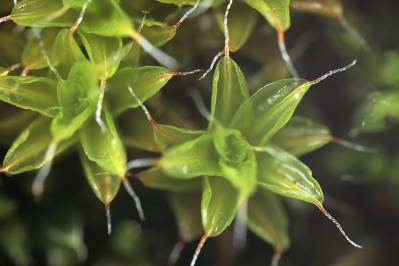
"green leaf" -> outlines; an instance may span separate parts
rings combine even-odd
[[[220,235],[231,224],[237,213],[240,203],[240,194],[226,179],[219,177],[213,176],[211,177],[205,177],[202,197],[201,208],[202,221],[205,232],[208,236],[213,237]]]
[[[226,126],[230,123],[233,116],[236,111],[243,102],[249,98],[249,94],[246,80],[241,70],[234,60],[227,56],[224,56],[219,62],[216,67],[213,79],[212,88],[211,120],[210,128],[214,127],[214,123],[219,123]]]
[[[154,132],[154,138],[161,151],[165,151],[172,147],[194,139],[206,133],[206,131],[200,130],[193,130],[167,125],[159,125],[163,132],[155,129]]]
[[[14,142],[8,151],[4,159],[3,166],[4,170],[12,174],[16,174],[41,168],[46,162],[46,153],[53,140],[50,130],[51,119],[44,117],[40,117],[30,124],[18,137]],[[76,139],[74,138],[57,144],[56,154],[58,154],[76,143]]]
[[[107,92],[107,99],[109,100],[112,111],[117,115],[130,108],[135,108],[139,106],[139,104],[130,92],[128,88],[131,87],[138,98],[143,102],[144,102],[156,94],[174,75],[167,69],[163,67],[153,66],[144,66],[146,67],[128,68],[122,69],[115,74],[113,78],[110,79],[108,83],[109,89]]]
[[[83,149],[87,157],[92,161],[97,163],[102,168],[111,174],[119,176],[120,178],[124,178],[127,170],[127,158],[124,146],[115,125],[111,114],[106,106],[104,106],[105,120],[106,129],[104,133],[94,119],[89,120],[80,131],[80,138]]]
[[[65,6],[69,8],[76,8],[78,9],[82,8],[87,1],[88,0],[62,0],[64,6]]]
[[[24,26],[37,27],[67,27],[72,26],[77,18],[77,14],[71,10],[68,10],[69,7],[63,6],[62,0],[20,0],[14,7],[11,13],[12,20],[16,23]]]
[[[133,30],[133,24],[128,16],[120,7],[115,1],[109,0],[96,0],[91,3],[89,8],[88,8],[83,21],[80,27],[85,32],[98,35],[110,37],[126,37],[131,35]]]
[[[35,77],[31,76],[27,77],[19,76],[0,76],[0,100],[24,109],[27,109],[38,112],[49,117],[57,117],[60,113],[60,107],[57,98],[56,82],[51,79],[43,77]]]
[[[185,192],[200,191],[202,184],[202,179],[195,179],[183,180],[169,177],[164,174],[160,168],[152,168],[148,170],[137,174],[136,175],[138,178],[145,186],[150,188],[157,189],[165,191],[178,192]]]
[[[262,239],[275,247],[276,252],[281,253],[289,247],[290,242],[288,232],[288,218],[282,205],[278,198],[260,186],[258,190],[249,200],[248,205],[248,213],[247,222],[249,229]]]
[[[99,97],[98,76],[94,65],[88,62],[76,62],[72,68],[68,76],[68,79],[59,81],[58,86],[58,98],[62,109],[63,117],[55,119],[51,125],[51,129],[55,138],[57,141],[69,138],[78,130],[95,111]]]
[[[164,45],[176,36],[176,29],[172,27],[165,23],[157,21],[151,19],[147,19],[144,21],[144,25],[141,32],[144,37],[152,44],[157,47],[163,46]]]
[[[331,133],[327,127],[314,121],[305,117],[297,116],[293,116],[289,122],[271,139],[272,142],[289,153],[295,156],[300,156],[306,154],[319,148],[325,145],[331,141]]]
[[[22,62],[25,67],[30,70],[42,69],[48,67],[48,65],[43,53],[43,49],[40,45],[36,37],[32,35],[30,39],[24,49],[22,56]],[[51,29],[44,29],[41,34],[42,41],[43,41],[44,50],[49,56],[53,49],[54,45],[59,29],[49,28]]]
[[[88,182],[93,191],[99,199],[101,201],[107,206],[109,205],[119,191],[121,180],[118,176],[110,173],[100,167],[95,163],[89,160],[83,152],[80,152],[80,156]]]
[[[251,194],[252,194],[256,187],[256,173],[257,167],[255,154],[246,140],[242,137],[240,132],[236,130],[217,129],[213,134],[213,139],[215,147],[220,157],[219,162],[221,172],[220,176],[221,176],[229,180],[234,187],[240,192],[241,196],[246,197]]]
[[[263,145],[274,135],[288,122],[300,101],[311,85],[311,83],[301,79],[285,79],[267,85],[257,91],[251,98],[241,105],[239,109],[235,115],[230,127],[239,129],[253,145]]]
[[[286,31],[290,26],[290,0],[242,0],[263,15],[265,18],[277,31],[282,32]]]
[[[342,4],[340,0],[292,0],[291,2],[291,6],[293,10],[298,11],[312,13],[324,16],[333,17],[333,18],[342,19],[344,15],[343,14],[343,9]]]
[[[173,213],[174,213],[181,240],[187,243],[191,242],[200,237],[203,233],[203,231],[200,214],[201,214],[201,207],[200,198],[192,193],[169,193],[168,197]]]
[[[86,59],[82,52],[73,35],[69,29],[62,29],[58,34],[53,45],[51,56],[51,60],[53,65],[57,66],[57,69],[61,74],[68,75],[75,62],[83,61]]]
[[[87,34],[81,33],[80,36],[91,61],[97,68],[101,80],[107,80],[113,76],[117,70],[121,61],[127,54],[130,47],[128,46],[124,50],[123,44],[121,38],[104,37],[96,35],[91,34]]]
[[[368,96],[367,102],[362,105],[358,110],[355,116],[355,125],[352,131],[353,135],[354,134],[369,132],[376,132],[385,130],[391,127],[396,124],[399,118],[399,92],[376,92]]]
[[[220,169],[218,163],[218,156],[213,145],[213,141],[210,134],[206,134],[172,148],[164,153],[163,156],[159,162],[159,165],[164,173],[169,176],[175,178],[181,178],[183,179],[192,178],[205,175],[220,175]]]
[[[258,20],[258,13],[248,6],[238,2],[233,5],[232,6],[229,14],[228,25],[230,39],[229,46],[231,51],[234,52],[238,50],[246,43],[252,32]],[[221,30],[224,31],[224,22],[225,8],[220,7],[214,10],[216,20]]]
[[[180,7],[188,5],[191,6],[195,5],[195,4],[197,0],[156,0],[159,2],[171,4],[174,4]],[[215,0],[213,1],[200,1],[199,5],[204,7],[208,7],[210,6],[214,7],[218,6],[223,3],[227,1],[225,0]]]
[[[258,161],[258,183],[265,188],[283,196],[294,198],[315,204],[320,207],[324,199],[323,193],[317,181],[312,177],[312,173],[310,169],[295,157],[276,146],[270,145],[261,149],[264,153],[257,153]]]

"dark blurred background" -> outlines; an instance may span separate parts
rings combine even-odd
[[[332,224],[313,205],[293,200],[284,200],[290,220],[291,248],[284,254],[280,266],[351,266],[398,265],[399,231],[399,127],[394,125],[385,132],[361,135],[353,138],[349,136],[356,110],[371,92],[378,90],[399,90],[399,85],[398,32],[399,20],[398,16],[399,2],[392,0],[371,1],[343,0],[347,21],[362,34],[371,49],[366,50],[335,19],[309,14],[292,12],[292,28],[287,33],[287,44],[294,56],[294,62],[301,75],[308,79],[314,79],[332,69],[346,65],[357,58],[358,64],[348,71],[335,75],[312,88],[297,111],[327,125],[336,136],[377,149],[377,153],[360,153],[332,143],[302,158],[310,167],[324,190],[326,197],[325,206],[341,222],[349,236],[365,248],[357,249],[349,245]],[[179,239],[174,219],[163,192],[145,188],[139,181],[131,180],[143,203],[147,218],[146,222],[140,223],[133,203],[123,190],[112,203],[113,235],[107,236],[104,207],[92,192],[84,176],[77,153],[70,152],[55,162],[46,184],[46,190],[42,199],[36,203],[30,192],[34,172],[15,176],[0,176],[0,265],[52,265],[56,266],[79,265],[121,265],[148,266],[166,265],[170,251]],[[183,24],[176,39],[166,46],[165,50],[177,57],[186,69],[205,68],[223,44],[223,35],[214,23],[212,13],[208,12]],[[232,56],[242,67],[253,90],[268,82],[285,76],[284,71],[278,71],[281,62],[275,62],[278,53],[274,31],[260,18],[252,36],[244,48]],[[222,236],[209,240],[199,258],[198,265],[232,266],[237,265],[255,266],[268,265],[273,253],[273,248],[249,232],[247,247],[242,250],[235,250],[232,245],[232,230],[227,230]],[[209,103],[210,79],[198,82],[196,77],[178,78],[162,91],[166,104],[178,100],[187,124],[200,128],[206,125],[183,91],[192,87],[200,89]],[[0,26],[0,64],[8,64],[13,56],[17,57],[24,44],[11,38],[15,26],[11,22]],[[0,158],[4,157],[10,142],[17,133],[0,131],[1,141]],[[197,243],[190,243],[183,251],[177,265],[188,265]],[[155,99],[150,104],[158,120],[170,121],[159,109]],[[13,1],[2,0],[0,4],[0,14],[7,15]],[[5,118],[12,108],[1,103],[0,118]],[[129,158],[138,158],[147,154],[129,149]],[[208,27],[199,27],[209,20],[213,23]]]

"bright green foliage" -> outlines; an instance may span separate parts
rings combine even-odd
[[[263,145],[287,123],[291,117],[294,111],[304,95],[308,90],[310,86],[310,83],[302,79],[288,79],[277,81],[260,89],[247,101],[241,106],[235,115],[231,125],[234,128],[240,129],[253,144],[258,145]]]
[[[125,57],[130,47],[124,49],[121,38],[104,37],[91,34],[83,34],[83,33],[79,35],[81,37],[91,62],[96,66],[99,76],[101,80],[107,80],[113,76],[118,68],[121,60]]]
[[[241,70],[234,60],[226,56],[220,60],[216,68],[212,85],[212,102],[211,111],[212,113],[210,126],[212,127],[214,123],[219,123],[224,126],[228,126],[236,110],[245,100],[249,98],[247,83]]]
[[[165,68],[157,66],[144,66],[146,67],[130,68],[124,68],[118,71],[118,72],[109,82],[109,87],[108,96],[111,107],[115,113],[119,114],[130,108],[135,108],[139,106],[139,104],[129,90],[129,86],[133,89],[138,98],[143,102],[145,101],[157,93],[173,76],[173,74]]]
[[[56,119],[52,122],[51,129],[56,140],[58,141],[70,138],[94,112],[97,105],[99,95],[98,82],[98,77],[94,65],[88,62],[78,62],[72,68],[67,80],[61,80],[58,84],[57,92],[60,105],[62,109],[62,117]]]
[[[14,60],[6,60],[0,69],[0,100],[25,110],[12,113],[12,118],[0,119],[0,130],[21,129],[14,124],[32,122],[19,135],[9,148],[0,171],[15,174],[42,168],[68,148],[77,148],[89,184],[97,197],[108,208],[127,176],[134,175],[146,187],[166,191],[176,219],[181,240],[185,242],[193,241],[204,233],[204,238],[221,235],[242,211],[247,211],[247,219],[242,219],[254,233],[273,246],[278,256],[289,247],[288,221],[280,200],[275,194],[311,203],[322,209],[323,193],[311,170],[297,158],[323,146],[334,139],[327,127],[304,117],[292,115],[311,86],[331,74],[312,82],[298,78],[275,80],[286,75],[285,71],[261,78],[263,85],[265,79],[274,79],[254,93],[250,93],[245,75],[241,68],[241,52],[259,41],[250,39],[264,33],[253,33],[260,13],[279,34],[281,46],[283,33],[290,27],[290,3],[294,9],[340,18],[342,14],[341,2],[334,0],[322,1],[321,10],[313,10],[308,0],[235,0],[226,18],[226,0],[204,1],[186,0],[131,1],[123,0],[21,0],[14,7],[8,20],[30,28],[30,34],[23,49],[16,58],[21,58],[23,69],[20,77]],[[178,26],[195,11],[190,8],[197,3],[202,7],[211,8],[215,17],[209,16],[196,26],[198,31],[211,29],[216,22],[224,33],[224,20],[228,19],[229,42],[216,65],[211,85],[203,81],[193,84],[185,84],[189,69],[194,69],[189,58],[197,55],[186,51],[199,49],[194,42],[180,47],[182,40]],[[370,101],[360,110],[358,132],[384,130],[399,118],[399,95],[395,92],[370,95]],[[186,92],[174,86],[179,82],[188,88],[199,86],[212,90],[209,114],[198,98],[193,99],[209,123],[205,127],[193,119],[193,106],[183,107],[176,101],[168,105],[167,96],[186,97]],[[271,73],[281,66],[281,62],[265,59],[262,54],[254,54],[255,61],[271,69]],[[133,170],[128,158],[139,159],[142,153],[136,150],[142,150],[150,159]],[[182,68],[175,72],[174,60],[155,47],[162,47],[180,58]],[[229,50],[233,52],[241,50],[236,62],[230,57]],[[395,80],[389,67],[385,76]],[[152,58],[169,67],[154,65]],[[181,76],[176,83],[170,82],[173,76]],[[162,95],[155,96],[166,86],[167,91]],[[48,154],[56,146],[54,154]],[[148,12],[142,13],[144,6]]]
[[[15,76],[0,76],[0,99],[3,101],[21,108],[35,111],[50,117],[57,117],[60,113],[60,107],[57,98],[57,82],[49,78],[29,76],[27,77]]]
[[[21,25],[25,26],[36,27],[68,27],[72,25],[76,19],[77,15],[70,10],[69,12],[67,6],[63,6],[62,0],[22,0],[17,3],[12,11],[11,15],[14,22]]]
[[[240,203],[240,197],[238,191],[228,182],[222,178],[213,176],[211,177],[206,177],[204,181],[204,186],[203,190],[201,207],[202,221],[205,232],[210,236],[218,236],[229,226],[235,217]]]
[[[290,21],[290,0],[241,0],[243,1],[263,15],[265,18],[277,31],[282,32],[286,31],[290,26],[291,22]]]
[[[105,114],[105,121],[106,129],[104,132],[94,120],[95,119],[89,120],[80,132],[81,143],[84,151],[88,159],[96,163],[111,174],[119,176],[121,178],[125,178],[127,158],[124,146],[117,130],[113,119],[108,109],[109,108],[104,108]]]
[[[3,162],[3,167],[8,173],[15,174],[37,169],[42,167],[47,162],[45,157],[47,150],[53,141],[53,138],[49,129],[51,119],[44,117],[42,117],[37,119],[33,122],[22,132],[9,149]],[[56,153],[59,153],[72,146],[76,142],[76,138],[60,143],[57,147]]]
[[[91,187],[94,192],[101,202],[102,201],[105,205],[109,205],[116,195],[119,190],[121,182],[121,178],[118,176],[105,171],[94,162],[90,161],[82,151],[80,156],[86,176]]]
[[[275,146],[268,146],[263,149],[268,154],[262,154],[258,156],[259,177],[258,179],[259,185],[264,187],[276,193],[284,196],[298,199],[312,203],[316,205],[321,205],[324,199],[323,193],[317,181],[312,176],[312,171],[295,157],[281,149]]]

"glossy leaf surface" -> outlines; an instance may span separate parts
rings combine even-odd
[[[125,37],[130,36],[133,30],[133,25],[130,19],[124,11],[122,10],[117,2],[112,0],[98,0],[92,2],[85,15],[85,18],[80,26],[82,30],[88,33],[104,36],[111,37]]]
[[[320,206],[324,198],[323,193],[317,181],[313,177],[310,169],[295,157],[276,146],[268,146],[264,148],[265,153],[261,152],[257,154],[258,162],[258,184],[274,192],[283,196],[299,199]]]
[[[73,35],[69,29],[64,29],[59,32],[54,43],[51,55],[51,59],[52,63],[56,66],[62,77],[66,77],[69,73],[75,62],[83,61],[86,59],[81,50]]]
[[[163,3],[174,4],[180,7],[187,5],[192,6],[196,3],[196,0],[156,0]],[[213,6],[218,6],[222,3],[226,2],[226,0],[218,0],[210,1],[204,0],[200,2],[200,6],[209,7],[210,5]]]
[[[173,76],[168,69],[156,66],[144,66],[146,67],[128,68],[124,68],[118,71],[118,72],[113,78],[109,80],[108,87],[109,85],[109,91],[107,91],[107,99],[109,99],[110,105],[114,113],[119,114],[130,108],[135,108],[139,106],[139,104],[129,90],[130,86],[139,99],[144,102],[158,92]]]
[[[111,174],[119,176],[120,178],[124,178],[126,172],[127,158],[124,146],[117,130],[112,116],[107,107],[104,108],[106,129],[104,133],[94,119],[89,120],[80,131],[81,144],[86,155],[91,161],[95,162],[102,168]]]
[[[212,237],[218,236],[231,224],[237,213],[240,203],[240,198],[239,193],[226,179],[219,177],[213,176],[211,177],[205,177],[202,197],[201,208],[202,221],[205,233]]]
[[[248,100],[242,105],[235,115],[231,125],[232,128],[237,128],[249,139],[252,144],[259,145],[263,145],[287,123],[304,95],[308,90],[311,84],[305,80],[301,79],[285,79],[267,85],[259,90]]]
[[[300,156],[306,154],[319,148],[325,145],[330,142],[331,138],[331,133],[329,129],[323,125],[305,117],[299,116],[293,116],[287,124],[273,137],[271,141],[275,144],[289,153],[295,156]]]
[[[97,72],[94,66],[88,62],[77,62],[72,68],[68,76],[68,79],[59,81],[57,91],[58,89],[58,97],[62,110],[63,115],[62,118],[57,118],[52,122],[51,129],[56,140],[62,140],[71,137],[84,123],[92,115],[96,108],[99,95],[98,80]]]
[[[156,21],[151,19],[147,19],[144,21],[144,25],[141,32],[144,37],[152,44],[157,47],[163,46],[164,45],[174,38],[176,34],[176,29],[172,28],[172,27],[165,23]]]
[[[220,175],[220,169],[218,163],[218,157],[214,147],[211,135],[206,134],[172,148],[165,152],[159,164],[165,174],[174,178],[181,178],[183,179],[192,178],[205,175]]]
[[[290,26],[290,0],[242,0],[263,15],[270,24],[272,26],[279,31],[282,32],[286,31]]]
[[[20,0],[14,7],[11,14],[13,21],[18,24],[25,26],[40,27],[67,27],[73,25],[74,21],[76,20],[77,14],[71,11],[68,11],[68,8],[63,6],[62,0]]]
[[[288,219],[283,206],[277,197],[270,192],[261,187],[260,187],[256,193],[249,199],[248,206],[248,213],[247,222],[249,229],[262,239],[267,242],[273,245],[280,253],[288,248],[290,242],[288,234]]]
[[[119,176],[111,174],[100,167],[95,163],[89,160],[83,152],[81,152],[80,156],[86,176],[87,180],[88,180],[89,184],[93,191],[101,202],[102,201],[107,207],[119,191],[121,180]]]
[[[57,84],[54,80],[43,77],[35,77],[31,76],[27,77],[17,76],[0,76],[0,100],[24,109],[27,109],[38,112],[49,117],[57,117],[60,113],[60,108],[57,97]]]
[[[103,37],[101,36],[90,34],[79,34],[82,40],[91,62],[97,67],[99,75],[101,80],[107,80],[113,76],[118,68],[121,60],[126,56],[127,52],[123,47],[122,39],[120,38]]]
[[[212,88],[211,120],[210,127],[213,127],[213,123],[219,123],[225,126],[229,124],[235,112],[243,102],[249,98],[249,94],[246,80],[241,70],[235,61],[226,55],[219,62],[216,67],[213,79]]]
[[[46,163],[45,156],[48,148],[53,140],[50,130],[50,119],[45,117],[40,117],[30,124],[18,137],[14,142],[4,158],[3,166],[9,174],[16,174],[41,168]],[[76,143],[76,140],[72,139],[66,142],[62,142],[57,145],[56,155]]]

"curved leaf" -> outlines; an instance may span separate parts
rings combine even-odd
[[[233,116],[236,111],[243,102],[249,98],[249,94],[246,80],[241,70],[235,61],[228,56],[224,56],[219,62],[216,67],[213,79],[212,88],[211,120],[209,127],[213,129],[214,123],[219,123],[226,126],[230,123]]]
[[[86,121],[93,113],[96,109],[99,96],[98,79],[97,72],[93,64],[86,62],[76,62],[72,68],[68,76],[68,79],[59,81],[58,88],[58,96],[59,102],[62,108],[62,118],[58,118],[53,121],[51,127],[52,132],[56,140],[59,141],[71,137]]]
[[[127,164],[127,158],[124,146],[114,123],[114,121],[106,105],[104,107],[106,131],[105,129],[104,133],[94,119],[89,120],[80,131],[80,138],[83,149],[88,159],[98,164],[102,168],[111,174],[119,176],[120,178],[124,178],[125,176]]]
[[[44,117],[40,117],[32,122],[18,137],[14,142],[8,151],[4,159],[3,168],[9,173],[16,174],[41,168],[46,162],[46,155],[48,148],[53,141],[52,135],[50,131],[50,127],[51,119]],[[56,154],[58,154],[76,143],[76,137],[69,140],[62,142],[57,145]]]
[[[11,14],[12,20],[16,23],[24,26],[39,27],[67,27],[72,26],[75,21],[77,17],[77,14],[71,10],[68,10],[69,7],[63,6],[63,0],[20,0],[14,7]]]
[[[230,127],[238,129],[243,133],[252,144],[259,145],[263,145],[274,135],[288,122],[300,101],[311,85],[311,83],[301,79],[285,79],[267,85],[259,90],[251,96],[251,98],[241,105],[234,117]]]
[[[38,112],[49,117],[56,117],[60,115],[60,107],[57,98],[57,91],[56,87],[57,83],[51,79],[43,77],[35,77],[31,76],[27,77],[17,76],[0,76],[0,100],[24,109],[27,109]]]
[[[113,76],[117,70],[119,66],[121,60],[126,56],[128,52],[127,47],[125,50],[121,38],[104,37],[96,35],[90,34],[81,33],[80,36],[91,61],[97,68],[101,80],[107,80]]]
[[[273,245],[278,252],[280,253],[286,250],[289,246],[290,242],[288,232],[288,218],[282,205],[278,198],[271,193],[260,187],[256,193],[249,199],[248,206],[248,212],[247,223],[250,230],[265,241]]]
[[[107,92],[107,98],[114,113],[119,114],[130,108],[135,108],[139,106],[139,104],[131,94],[128,88],[131,87],[139,99],[143,102],[155,95],[174,75],[166,68],[155,66],[144,66],[146,67],[129,68],[125,68],[118,71],[114,77],[110,79],[108,84],[109,88]]]
[[[282,32],[286,31],[290,26],[290,0],[242,0],[263,15],[270,24],[270,25],[274,27],[277,31]]]
[[[161,151],[165,151],[172,147],[194,139],[206,133],[206,131],[200,130],[193,130],[167,125],[160,125],[163,132],[159,132],[159,130],[154,130],[154,138]],[[165,135],[166,132],[169,135]]]
[[[295,156],[300,156],[306,154],[319,148],[325,145],[331,141],[331,133],[329,129],[325,126],[309,119],[305,117],[297,116],[293,116],[290,121],[270,140],[275,144],[289,153]]]
[[[266,154],[260,153],[258,155],[258,183],[265,188],[283,196],[294,198],[315,204],[315,205],[320,206],[324,199],[323,193],[317,181],[313,177],[310,169],[295,157],[276,146],[267,146],[262,149]]]
[[[202,197],[201,208],[202,221],[205,232],[208,236],[213,237],[220,235],[231,224],[237,213],[241,201],[239,193],[226,179],[219,177],[213,176],[211,177],[205,177]]]
[[[206,134],[172,148],[163,154],[163,156],[159,162],[159,165],[164,173],[169,176],[175,178],[183,178],[181,179],[193,178],[205,175],[220,175],[220,169],[218,163],[218,156],[213,145],[212,137],[208,134]]]
[[[90,186],[100,201],[102,201],[106,206],[110,206],[109,205],[119,191],[121,180],[119,176],[111,174],[100,167],[95,163],[89,160],[83,152],[80,152],[80,158],[88,181]]]

